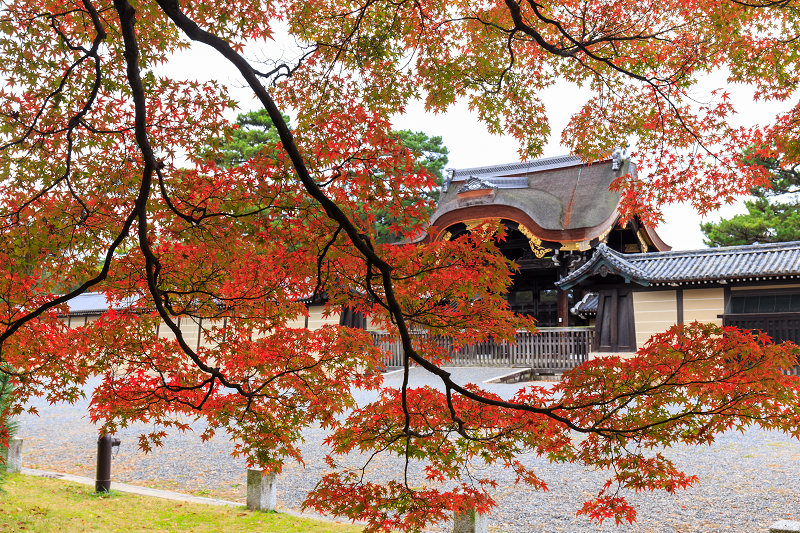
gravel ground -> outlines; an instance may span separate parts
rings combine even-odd
[[[617,526],[611,521],[598,525],[574,514],[584,501],[596,494],[605,480],[604,474],[573,465],[553,464],[532,454],[521,457],[524,464],[533,466],[540,477],[549,484],[550,491],[540,492],[513,485],[513,476],[500,470],[494,495],[499,505],[490,516],[490,531],[514,533],[546,531],[573,532],[767,532],[770,524],[781,519],[800,520],[800,442],[782,434],[753,429],[742,433],[725,433],[712,446],[672,448],[666,452],[686,472],[698,475],[701,483],[673,495],[651,492],[626,495],[638,511],[636,524]],[[230,457],[231,444],[219,436],[203,444],[195,433],[172,433],[163,446],[146,455],[136,448],[137,434],[153,428],[139,425],[118,432],[122,445],[112,461],[112,480],[244,502],[245,494],[245,463]],[[40,416],[21,416],[19,436],[24,439],[23,466],[93,477],[95,472],[97,428],[87,420],[88,400],[71,406],[34,401]],[[326,449],[322,444],[325,434],[320,428],[308,428],[303,449],[306,465],[287,464],[278,480],[278,508],[299,509],[304,497],[326,469],[323,460]],[[508,373],[510,369],[458,369],[450,369],[458,382],[479,382]],[[399,461],[385,458],[376,463],[373,472],[375,476],[392,476],[398,471]],[[484,388],[508,398],[520,385],[486,384]],[[412,383],[436,385],[433,379],[416,369],[412,373]],[[388,385],[400,385],[401,373],[389,373],[384,381]],[[370,401],[372,394],[359,392],[358,402]]]

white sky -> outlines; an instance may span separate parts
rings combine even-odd
[[[395,128],[422,131],[430,136],[441,136],[450,153],[448,167],[459,168],[499,164],[518,161],[518,146],[515,140],[509,137],[490,135],[465,104],[458,104],[443,114],[426,113],[421,103],[411,103],[403,115],[394,116],[393,123]],[[242,112],[255,109],[257,105],[235,70],[208,47],[196,44],[191,50],[182,54],[179,60],[172,61],[167,69],[170,75],[190,79],[206,80],[212,78],[228,86],[232,96],[240,102]],[[675,249],[704,248],[702,233],[699,228],[700,221],[717,220],[745,211],[741,201],[722,208],[702,218],[688,205],[672,205],[663,207],[665,222],[656,229],[664,241]],[[566,154],[569,150],[559,145],[560,135],[571,114],[580,108],[588,93],[565,83],[550,89],[542,96],[548,108],[552,134],[543,152],[544,157]],[[739,123],[748,124],[769,122],[781,108],[779,105],[753,101],[751,89],[727,86],[724,76],[720,75],[708,80],[708,88],[723,87],[730,92]],[[639,169],[640,173],[647,169]]]

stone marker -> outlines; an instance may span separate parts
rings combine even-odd
[[[4,457],[6,470],[10,473],[20,473],[22,466],[22,449],[23,439],[18,438],[9,439],[9,444],[7,449],[2,451]]]
[[[769,531],[771,533],[800,533],[800,522],[796,521],[782,520],[771,525]]]
[[[247,499],[246,504],[248,509],[252,510],[269,511],[276,511],[276,473],[264,473],[260,470],[248,469],[247,478]]]
[[[454,520],[453,533],[488,533],[488,515],[479,513],[471,509],[463,513],[458,512],[454,514]]]

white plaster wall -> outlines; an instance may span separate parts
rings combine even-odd
[[[665,291],[645,291],[633,293],[633,310],[635,322],[636,346],[641,347],[654,334],[663,332],[677,323],[677,310],[676,291],[672,290]]]
[[[685,289],[683,292],[683,309],[684,323],[689,323],[693,321],[722,325],[722,319],[717,316],[724,313],[724,288],[710,288],[708,289]]]

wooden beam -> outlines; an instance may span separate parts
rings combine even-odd
[[[559,289],[557,296],[557,307],[558,327],[567,327],[569,324],[569,311],[568,292],[564,290]]]

